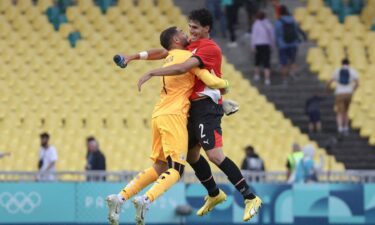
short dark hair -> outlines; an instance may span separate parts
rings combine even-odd
[[[202,8],[203,9],[199,9],[191,11],[188,17],[189,20],[197,21],[199,22],[201,26],[206,27],[204,26],[209,26],[209,30],[210,32],[213,26],[213,17],[209,10]]]
[[[342,65],[349,65],[350,63],[350,61],[346,58],[345,57],[342,61]]]
[[[286,15],[290,15],[289,11],[287,7],[288,6],[282,5],[280,7],[280,15],[285,16]]]
[[[46,132],[44,132],[40,134],[40,138],[45,138],[49,139],[50,135]]]
[[[87,142],[88,143],[92,141],[96,141],[95,137],[93,136],[88,136],[86,140]]]
[[[170,27],[163,31],[160,35],[160,43],[162,47],[168,50],[170,50],[172,40],[173,36],[177,33],[177,27],[175,26],[171,27]]]
[[[266,18],[266,16],[265,12],[261,11],[258,11],[256,14],[256,18],[260,20],[262,20]]]
[[[254,150],[253,146],[250,145],[245,148],[246,152],[251,151],[249,152],[254,152]]]

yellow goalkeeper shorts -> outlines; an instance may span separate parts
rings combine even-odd
[[[161,115],[152,119],[152,152],[150,157],[154,162],[157,160],[167,162],[166,158],[170,156],[174,162],[177,162],[181,164],[186,165],[186,159],[188,147],[187,117],[182,115]]]

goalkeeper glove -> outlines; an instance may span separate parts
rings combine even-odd
[[[117,65],[122,68],[126,68],[127,64],[125,62],[125,57],[122,55],[115,55],[113,59],[116,64]]]
[[[228,94],[230,91],[230,86],[228,80],[225,80],[226,84],[226,87],[225,88],[221,88],[220,91],[222,95]]]
[[[239,104],[236,102],[232,100],[223,100],[222,105],[224,112],[227,116],[228,116],[235,113],[239,110]]]

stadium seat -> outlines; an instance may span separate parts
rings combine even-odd
[[[85,13],[91,9],[94,8],[93,1],[89,0],[85,0],[87,1],[80,1],[76,2],[78,3],[77,5],[80,11]]]
[[[33,7],[33,4],[31,0],[20,0],[22,1],[17,1],[16,4],[17,9],[21,12],[24,12],[29,8]]]
[[[306,7],[308,11],[308,12],[313,13],[315,13],[319,11],[323,6],[324,5],[323,0],[308,0],[307,3],[307,7]]]
[[[53,0],[39,0],[37,1],[37,5],[36,7],[38,8],[39,12],[44,13],[45,13],[45,12],[49,7],[53,5]]]
[[[4,1],[0,1],[0,13],[2,14],[8,10],[8,9],[12,7],[12,1],[10,0],[2,0]]]

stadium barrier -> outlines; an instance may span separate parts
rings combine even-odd
[[[12,171],[0,171],[0,224],[106,224],[105,196],[121,189],[124,184],[135,176],[137,172],[65,171],[56,172],[57,182],[37,182],[38,172]],[[263,198],[265,204],[261,212],[254,221],[259,224],[344,224],[371,224],[375,222],[375,171],[367,171],[321,172],[318,177],[322,183],[289,185],[285,183],[286,177],[286,172],[253,172],[243,171],[244,175],[252,184],[252,189]],[[193,215],[186,217],[180,217],[176,215],[176,208],[180,205],[190,205],[195,212],[202,203],[205,191],[197,181],[193,173],[187,173],[179,184],[160,198],[152,208],[148,217],[150,224],[224,224],[228,225],[241,223],[241,216],[243,208],[242,198],[228,183],[226,176],[218,172],[214,174],[216,180],[221,183],[221,187],[228,195],[228,201],[220,206],[207,217],[199,218]],[[134,208],[127,202],[123,208],[123,224],[133,223]],[[92,182],[103,180],[104,178],[108,182]]]
[[[55,173],[56,177],[56,180],[60,182],[70,182],[89,181],[93,182],[106,180],[112,182],[126,182],[132,179],[139,171],[115,171],[110,172],[102,171],[59,171]],[[347,170],[345,171],[322,171],[318,174],[319,182],[362,183],[371,183],[375,182],[375,170]],[[285,183],[287,174],[285,171],[256,172],[242,171],[245,178],[250,182],[275,183]],[[35,171],[0,171],[0,182],[5,181],[25,181],[32,182],[37,181],[39,173]],[[184,175],[181,181],[187,183],[193,183],[198,182],[194,173],[188,172],[184,174]],[[219,183],[227,183],[229,179],[222,173],[218,172],[214,174],[215,180]]]
[[[299,184],[291,185],[279,183],[252,183],[251,188],[262,197],[264,204],[261,211],[250,223],[255,224],[317,224],[321,225],[328,224],[375,224],[375,184],[351,184],[347,183],[337,184],[332,183],[320,184]],[[108,194],[115,193],[123,187],[123,182],[54,182],[50,183],[24,182],[2,182],[0,186],[0,224],[97,224],[106,224],[107,213],[105,198]],[[217,207],[205,217],[198,217],[194,214],[202,204],[205,191],[199,183],[181,183],[174,186],[153,204],[146,217],[148,224],[162,225],[167,224],[181,224],[198,225],[202,224],[223,225],[242,224],[243,200],[233,186],[228,184],[220,184],[220,187],[229,195],[227,201]],[[121,224],[134,224],[135,209],[130,202],[126,202],[122,209]],[[176,215],[176,208],[182,205],[188,205],[194,210],[191,215],[184,217]]]

